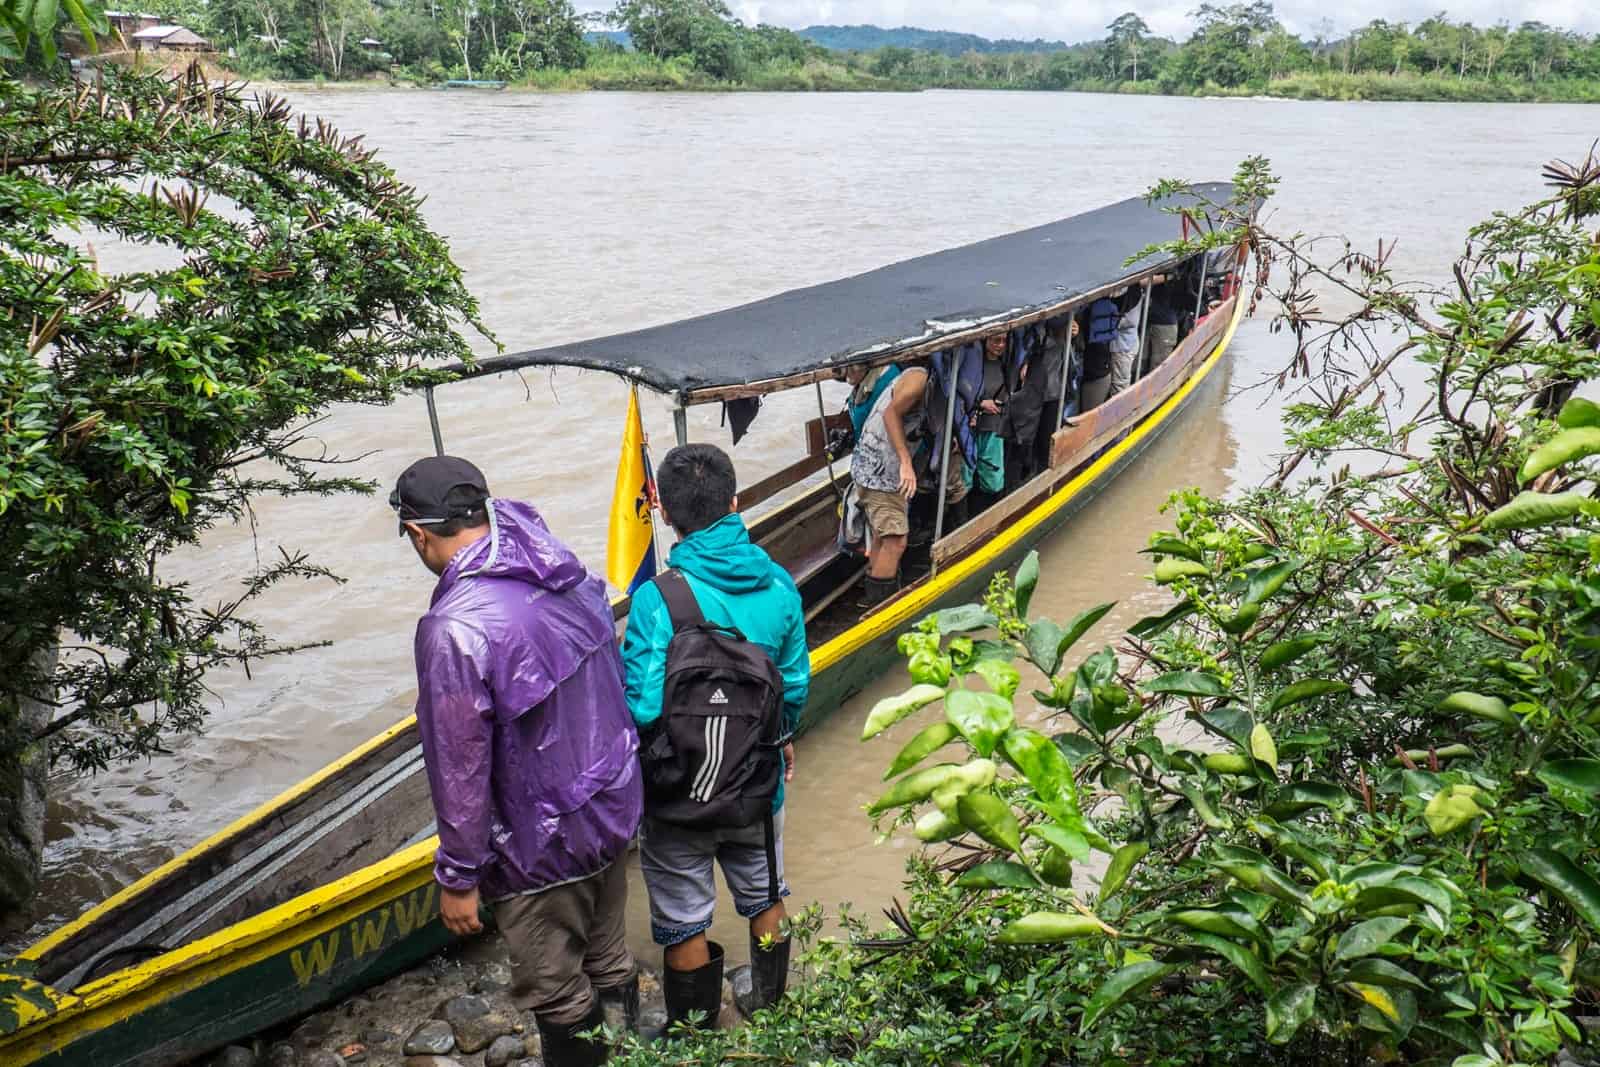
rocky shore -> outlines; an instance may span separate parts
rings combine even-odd
[[[440,954],[382,984],[286,1026],[223,1049],[200,1062],[203,1067],[509,1067],[542,1067],[538,1031],[531,1013],[519,1011],[509,997],[510,967],[505,942],[491,931]],[[749,965],[732,968],[724,982],[720,1027],[741,1025],[751,1002]],[[660,1033],[667,1021],[659,974],[645,965],[641,975],[641,1032],[647,1036]],[[620,1029],[623,1020],[608,1018],[608,1025]]]

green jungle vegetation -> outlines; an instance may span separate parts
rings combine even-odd
[[[1047,41],[992,41],[972,35],[907,28],[813,26],[798,32],[771,25],[749,26],[734,18],[725,0],[621,0],[603,15],[582,16],[569,0],[150,0],[139,9],[186,26],[213,41],[229,71],[257,80],[396,80],[428,84],[452,78],[502,80],[533,89],[882,90],[935,88],[1065,90],[1208,95],[1267,95],[1298,99],[1488,101],[1600,101],[1600,35],[1587,36],[1532,21],[1481,27],[1440,14],[1413,25],[1380,19],[1340,35],[1329,20],[1309,39],[1286,31],[1268,0],[1198,6],[1191,35],[1181,42],[1153,35],[1144,19],[1132,10],[1110,22],[1102,39],[1070,45]],[[75,10],[91,28],[98,0],[2,0],[0,26],[75,26]],[[0,63],[22,51],[0,46]]]
[[[1447,289],[1396,278],[1383,251],[1263,230],[1246,207],[1268,198],[1274,183],[1263,160],[1244,163],[1217,233],[1163,247],[1186,252],[1249,239],[1258,255],[1252,298],[1267,301],[1290,356],[1268,387],[1289,391],[1284,427],[1290,450],[1270,482],[1224,499],[1181,490],[1167,504],[1170,527],[1149,541],[1150,579],[1172,604],[1095,652],[1076,649],[1112,604],[1058,623],[1030,610],[1041,576],[1037,554],[993,580],[983,602],[935,612],[899,639],[911,687],[870,710],[862,739],[882,748],[887,789],[866,814],[927,843],[885,925],[845,913],[846,938],[823,937],[815,908],[793,921],[810,981],[740,1031],[693,1035],[663,1048],[628,1048],[623,1063],[854,1064],[965,1063],[1138,1065],[1403,1063],[1460,1067],[1554,1063],[1566,1049],[1593,1048],[1600,1005],[1600,438],[1600,406],[1571,394],[1600,370],[1600,155],[1547,166],[1548,198],[1473,226]],[[1401,395],[1388,374],[1400,358],[1423,365],[1428,387]]]

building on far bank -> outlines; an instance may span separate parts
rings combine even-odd
[[[104,13],[113,33],[121,35],[132,47],[132,38],[138,32],[159,26],[161,22],[160,18],[154,14],[115,10],[109,10]]]
[[[201,53],[214,51],[209,41],[184,27],[173,24],[162,24],[140,30],[128,36],[129,42],[136,51]]]

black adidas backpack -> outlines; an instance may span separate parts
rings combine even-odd
[[[770,816],[783,769],[781,750],[789,739],[783,731],[783,687],[778,669],[765,651],[734,628],[711,625],[705,618],[684,576],[670,570],[653,580],[670,614],[673,634],[667,649],[661,716],[645,730],[640,752],[647,815],[656,820],[692,829],[749,827]]]

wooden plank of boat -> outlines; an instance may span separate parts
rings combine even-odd
[[[408,966],[445,943],[431,876],[432,840],[424,778],[407,752],[416,749],[415,720],[409,718],[38,942],[21,957],[43,981],[6,1000],[19,1016],[14,1030],[0,1036],[0,1059],[9,1064],[165,1064],[180,1061],[314,1008]],[[896,633],[916,616],[977,592],[992,571],[1010,565],[1130,461],[1165,427],[1215,366],[1231,340],[1241,309],[1234,303],[1214,317],[1228,328],[1202,361],[1203,334],[1188,358],[1169,361],[1193,373],[1178,382],[1176,370],[1159,378],[1176,386],[1141,420],[1143,399],[1132,404],[1129,420],[1116,425],[1116,442],[999,528],[838,635],[813,646],[813,691],[801,726],[810,726],[881,672]],[[752,534],[778,558],[798,562],[832,523],[836,488],[826,482],[752,523]],[[317,825],[336,818],[347,834],[318,833]],[[186,904],[222,902],[193,919]],[[148,949],[157,954],[141,961],[117,955]],[[94,974],[107,959],[120,965],[104,974]],[[146,946],[146,934],[174,939]]]

